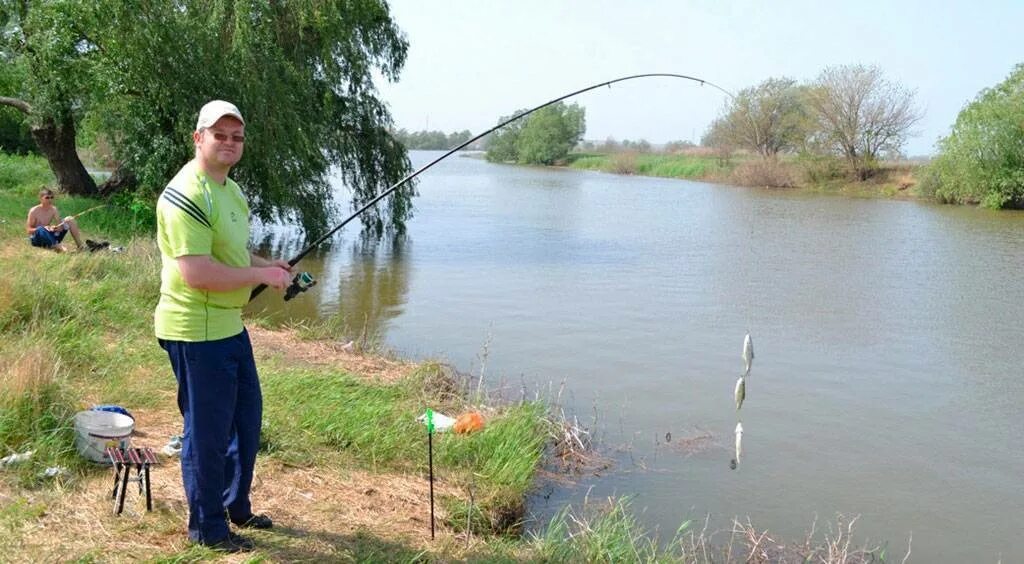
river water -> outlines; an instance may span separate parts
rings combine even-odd
[[[1024,439],[1024,381],[1021,321],[1024,317],[1024,214],[886,200],[858,199],[585,172],[490,164],[478,159],[451,157],[422,175],[408,237],[367,250],[351,230],[301,265],[321,281],[315,289],[286,306],[269,292],[255,304],[280,316],[303,319],[340,314],[353,327],[380,334],[386,345],[405,356],[443,358],[495,388],[556,390],[565,382],[561,402],[596,433],[613,467],[583,477],[573,486],[545,486],[530,504],[539,519],[568,503],[627,495],[642,522],[665,540],[685,519],[711,517],[711,528],[726,527],[735,515],[771,530],[775,539],[801,539],[817,517],[819,530],[839,513],[858,516],[858,540],[889,543],[889,556],[902,555],[912,534],[914,561],[1005,562],[1024,560]],[[743,407],[743,455],[738,470],[729,470],[736,420],[732,389],[741,370],[742,337],[750,332],[756,354]],[[281,256],[293,255],[301,244],[290,229],[265,227],[256,234],[264,247]],[[441,153],[412,152],[417,168]]]

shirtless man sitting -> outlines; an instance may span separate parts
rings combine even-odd
[[[64,237],[70,232],[80,251],[83,247],[78,226],[73,216],[69,216],[61,220],[58,210],[53,204],[54,194],[52,190],[44,188],[39,192],[40,204],[31,208],[29,212],[26,227],[32,246],[46,248],[61,252],[65,250],[62,244]]]

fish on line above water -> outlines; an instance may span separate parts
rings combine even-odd
[[[738,464],[740,460],[742,452],[742,441],[743,427],[741,422],[738,422],[735,431],[736,438],[735,441],[735,459]]]
[[[752,364],[754,358],[754,354],[751,336],[747,333],[744,340],[742,358],[745,364],[745,371],[744,376],[749,375]]]
[[[745,398],[745,376],[740,376],[737,381],[734,392],[736,407],[737,411],[740,410],[742,405]]]

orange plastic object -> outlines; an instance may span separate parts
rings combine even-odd
[[[482,415],[478,412],[471,412],[460,415],[457,419],[454,428],[455,433],[466,434],[483,429],[484,424],[484,420]]]

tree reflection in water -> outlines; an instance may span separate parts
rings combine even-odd
[[[343,330],[339,332],[352,338],[361,337],[372,340],[386,333],[390,321],[402,313],[409,289],[411,238],[407,235],[387,235],[381,238],[374,238],[362,234],[353,239],[340,238],[336,241],[326,242],[308,255],[296,267],[297,271],[307,271],[319,281],[313,289],[288,302],[284,302],[279,294],[264,292],[249,306],[249,310],[266,316],[275,321],[304,321],[312,319],[328,320]],[[305,242],[298,233],[278,227],[253,225],[253,246],[262,257],[291,258],[301,251]]]

